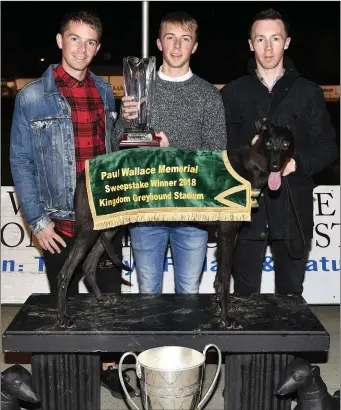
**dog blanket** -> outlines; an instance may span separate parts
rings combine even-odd
[[[252,191],[250,182],[241,177],[235,172],[230,163],[226,151],[197,151],[172,148],[135,148],[102,155],[86,161],[85,168],[87,192],[95,230],[105,229],[137,222],[164,221],[251,221],[251,207],[257,206],[257,202],[250,196],[257,197],[260,191]]]

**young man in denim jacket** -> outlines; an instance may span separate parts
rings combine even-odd
[[[91,72],[88,67],[99,50],[102,31],[102,23],[96,15],[90,12],[80,11],[66,15],[61,24],[61,29],[56,38],[58,47],[62,50],[62,60],[60,64],[50,65],[41,78],[25,86],[16,97],[11,134],[10,153],[11,168],[15,187],[23,214],[42,248],[51,294],[57,294],[57,277],[68,255],[75,228],[74,197],[77,177],[83,171],[86,160],[118,149],[119,142],[114,137],[114,127],[117,116],[114,97],[111,85]],[[98,282],[103,293],[120,293],[121,283],[121,272],[116,269],[107,260],[102,260],[99,267]],[[101,379],[107,387],[120,386],[118,382],[104,364]],[[78,284],[81,274],[80,268],[70,283],[68,296],[78,294]],[[122,255],[122,241],[118,240],[114,245],[115,252]]]

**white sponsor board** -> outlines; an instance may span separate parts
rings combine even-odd
[[[31,293],[49,293],[48,284],[44,270],[44,261],[38,248],[36,247],[19,209],[14,187],[1,187],[1,303],[23,303]],[[314,191],[314,220],[315,226],[312,247],[306,269],[306,275],[303,296],[309,304],[340,304],[340,186],[317,186]],[[215,254],[216,248],[215,243],[209,243],[206,260],[200,289],[200,293],[213,293],[213,283],[217,266]],[[132,287],[123,286],[122,292],[138,293],[138,286],[129,240],[124,242],[123,255],[124,262],[134,268],[132,273],[126,274],[125,278],[131,281]],[[272,293],[274,289],[274,275],[272,257],[268,248],[263,267],[263,277],[261,291],[265,293]],[[165,261],[163,292],[168,293],[174,293],[173,260],[169,251]],[[81,283],[81,292],[86,292],[85,285]]]

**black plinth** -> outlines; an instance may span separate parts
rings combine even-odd
[[[214,295],[209,294],[189,295],[145,295],[127,294],[116,296],[116,302],[110,306],[99,305],[91,294],[82,294],[68,299],[67,307],[68,313],[74,320],[74,328],[66,330],[59,328],[56,323],[56,298],[43,294],[35,294],[30,296],[3,335],[3,351],[8,352],[34,352],[32,371],[39,390],[44,392],[44,410],[66,410],[70,406],[55,398],[60,396],[57,380],[63,380],[63,386],[68,389],[73,410],[99,410],[99,382],[93,381],[90,388],[84,381],[71,385],[71,378],[78,374],[73,367],[84,369],[88,384],[91,371],[98,379],[99,353],[111,351],[120,352],[132,351],[139,352],[153,347],[165,345],[177,345],[190,347],[202,351],[206,344],[215,343],[225,355],[226,377],[225,410],[289,410],[291,401],[278,399],[274,394],[277,382],[285,366],[293,357],[301,352],[318,352],[327,351],[329,347],[329,335],[302,297],[280,297],[264,294],[247,297],[231,296],[230,313],[243,325],[243,330],[228,330],[220,320],[220,312]],[[87,408],[79,404],[80,386],[88,391]],[[39,382],[42,374],[54,374],[44,382]],[[61,365],[62,360],[69,365]]]

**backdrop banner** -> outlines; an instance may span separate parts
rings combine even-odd
[[[33,293],[49,293],[49,288],[45,273],[44,260],[29,231],[20,211],[14,187],[10,186],[1,186],[1,303],[23,303]],[[311,250],[307,264],[303,296],[309,304],[340,304],[340,186],[317,186],[314,191],[314,234]],[[213,242],[208,244],[207,253],[202,280],[199,293],[214,293],[213,283],[217,267],[216,254],[216,244]],[[125,279],[131,282],[132,287],[122,286],[122,292],[138,293],[137,277],[128,234],[124,240],[123,257],[125,263],[133,268],[133,273],[123,273]],[[264,260],[261,292],[270,293],[274,291],[274,268],[273,259],[269,248]],[[174,279],[173,260],[169,250],[165,259],[163,292],[174,293]],[[82,293],[87,291],[82,282],[80,288]]]

